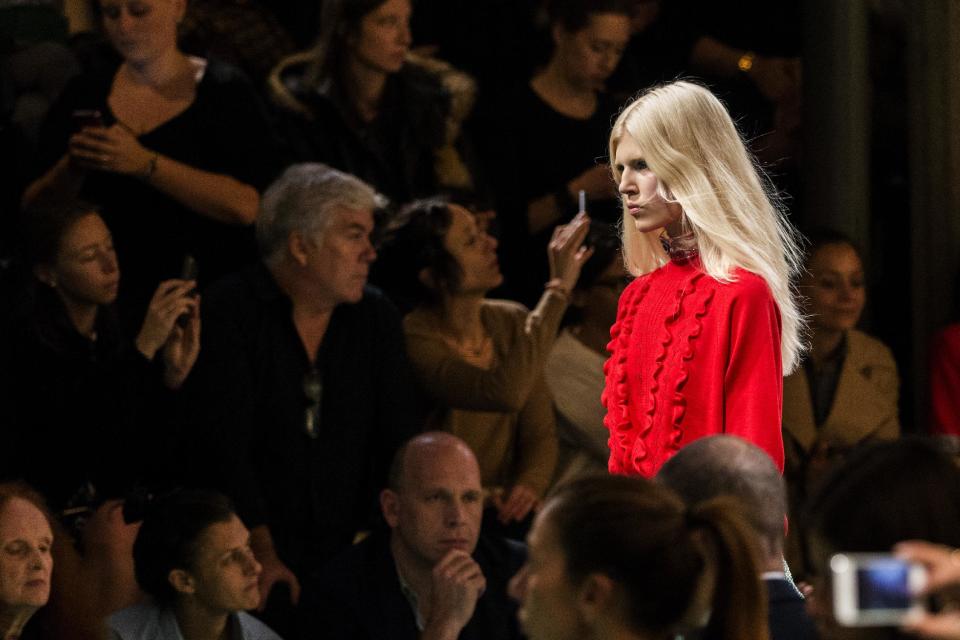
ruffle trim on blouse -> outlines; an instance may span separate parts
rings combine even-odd
[[[608,411],[603,423],[610,431],[609,445],[611,452],[609,468],[612,473],[628,472],[637,474],[650,452],[646,440],[654,425],[657,412],[657,394],[660,389],[660,378],[675,338],[676,323],[683,317],[690,318],[691,329],[686,334],[683,345],[678,347],[681,352],[679,370],[674,387],[670,408],[670,432],[666,442],[673,451],[678,450],[683,439],[683,421],[686,414],[687,403],[683,390],[689,378],[689,363],[694,359],[696,343],[703,330],[703,321],[714,295],[714,290],[709,288],[697,299],[697,286],[705,274],[697,273],[675,292],[676,302],[673,310],[665,319],[659,338],[660,351],[657,356],[645,408],[640,415],[641,425],[632,425],[630,416],[626,361],[636,316],[636,309],[651,287],[649,278],[621,307],[620,314],[611,331],[611,340],[608,347],[612,354],[604,366],[607,383],[601,400]],[[684,299],[696,300],[692,314],[683,313]]]

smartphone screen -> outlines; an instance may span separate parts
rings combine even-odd
[[[889,554],[871,554],[843,553],[832,556],[830,560],[835,617],[840,624],[847,626],[889,626],[901,624],[905,617],[921,610],[922,605],[916,594],[922,588],[926,578],[924,569],[919,565],[908,563]]]

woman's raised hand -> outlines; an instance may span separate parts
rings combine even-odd
[[[148,170],[154,154],[140,144],[137,138],[127,129],[116,124],[109,127],[87,127],[70,137],[68,151],[72,163],[82,168],[131,175],[144,175]]]
[[[582,211],[566,225],[558,225],[555,229],[548,247],[551,283],[556,287],[568,293],[572,292],[577,282],[582,266],[590,257],[593,253],[593,248],[582,246],[589,230],[590,220],[586,213]]]
[[[157,352],[166,344],[173,334],[177,319],[188,314],[196,316],[199,305],[198,298],[190,293],[196,288],[196,282],[189,280],[172,279],[161,282],[150,301],[142,327],[136,339],[136,347],[147,359],[152,360]]]

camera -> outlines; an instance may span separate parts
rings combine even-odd
[[[832,583],[834,616],[838,623],[845,626],[898,626],[923,611],[923,601],[918,595],[926,583],[926,570],[920,565],[908,562],[888,554],[839,553],[832,556],[829,561]]]

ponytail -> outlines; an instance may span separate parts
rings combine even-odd
[[[708,534],[702,538],[707,553],[713,558],[714,570],[704,572],[708,576],[712,573],[711,615],[705,636],[722,640],[768,640],[767,597],[760,579],[760,554],[753,533],[742,514],[742,507],[739,501],[729,496],[720,496],[695,505],[688,510],[686,524],[693,536],[701,531]]]

